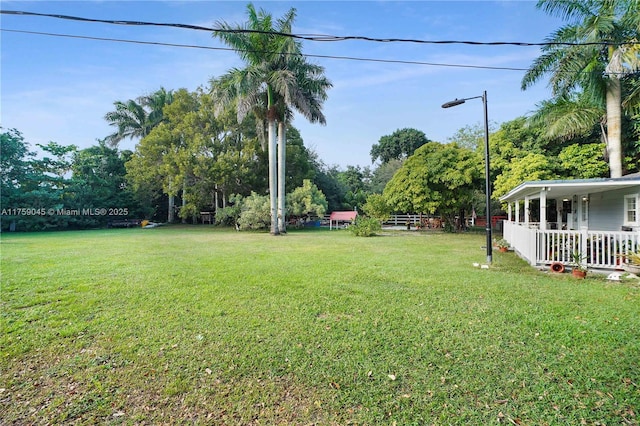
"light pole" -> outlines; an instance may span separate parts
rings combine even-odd
[[[450,108],[465,103],[466,100],[482,98],[484,110],[484,122],[485,144],[485,182],[486,188],[485,192],[486,200],[486,247],[487,263],[492,264],[492,258],[491,215],[491,208],[490,204],[491,200],[490,173],[489,150],[489,132],[488,123],[487,100],[487,93],[485,90],[482,95],[468,98],[458,99],[442,104],[442,108]]]

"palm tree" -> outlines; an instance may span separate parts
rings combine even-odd
[[[592,107],[601,104],[606,105],[606,131],[602,134],[606,143],[611,177],[620,177],[622,173],[621,125],[622,111],[622,77],[638,68],[639,62],[637,45],[628,45],[631,41],[639,39],[640,7],[638,0],[539,0],[537,7],[550,14],[556,15],[572,21],[555,32],[545,40],[549,43],[542,48],[543,55],[536,59],[523,78],[522,83],[523,90],[529,87],[547,73],[551,73],[550,84],[554,96],[560,99],[569,97],[577,90],[583,90],[583,95],[591,99]]]
[[[217,99],[219,107],[218,112],[235,101],[239,122],[250,112],[255,112],[258,118],[266,117],[268,134],[269,181],[271,220],[271,233],[277,236],[284,227],[284,168],[286,144],[286,126],[292,115],[291,110],[293,108],[312,121],[325,122],[321,109],[322,102],[326,99],[326,90],[332,85],[323,75],[324,68],[307,63],[301,53],[301,44],[293,38],[281,35],[283,33],[291,33],[292,24],[295,17],[295,9],[290,9],[277,23],[275,29],[272,16],[261,9],[258,13],[253,5],[249,4],[247,8],[249,20],[245,26],[233,27],[225,22],[216,23],[220,31],[216,31],[214,35],[236,50],[247,66],[242,69],[234,68],[217,80],[212,80],[212,93]],[[280,149],[277,154],[276,125],[279,129]]]
[[[544,136],[550,139],[561,140],[569,140],[590,134],[593,130],[595,124],[599,124],[603,141],[606,135],[606,108],[604,103],[597,104],[583,92],[557,96],[550,100],[546,100],[538,104],[535,113],[528,118],[531,124],[538,125],[545,130]]]
[[[286,130],[293,116],[291,107],[312,123],[326,124],[326,118],[322,112],[322,104],[327,98],[327,91],[332,85],[324,75],[324,68],[307,62],[301,54],[295,55],[282,55],[281,58],[287,60],[282,68],[293,71],[289,73],[283,73],[286,78],[282,78],[279,82],[277,106],[278,116],[278,190],[277,200],[278,208],[278,225],[281,232],[286,230],[285,192],[286,138]]]
[[[117,146],[120,141],[126,138],[142,138],[146,136],[149,131],[147,123],[148,119],[146,110],[136,100],[129,100],[125,102],[119,101],[114,102],[115,110],[107,113],[104,118],[112,126],[117,126],[117,131],[106,138],[107,143],[112,147]]]
[[[116,127],[117,131],[107,137],[106,140],[109,145],[113,147],[117,146],[119,142],[127,138],[132,139],[141,139],[148,135],[151,130],[163,121],[163,110],[164,106],[170,104],[173,99],[173,91],[166,91],[162,86],[159,90],[149,95],[139,97],[135,100],[129,100],[125,102],[119,101],[114,102],[115,110],[105,114],[105,120],[112,126]]]

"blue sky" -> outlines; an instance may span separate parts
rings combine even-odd
[[[66,38],[1,31],[1,126],[20,130],[31,145],[51,141],[87,148],[113,131],[103,118],[117,100],[133,99],[161,88],[172,89],[186,88],[193,90],[241,63],[234,52]],[[324,109],[328,125],[309,124],[297,116],[293,124],[298,127],[305,142],[327,165],[371,165],[370,149],[382,137],[404,127],[420,129],[432,140],[446,142],[459,128],[480,123],[483,119],[482,100],[476,99],[451,109],[441,109],[441,104],[453,99],[479,96],[487,90],[489,120],[499,124],[534,111],[536,104],[550,96],[545,80],[524,92],[519,89],[523,71],[515,71],[311,58],[314,63],[321,64],[333,85]],[[534,1],[354,1],[270,1],[253,3],[280,18],[292,6],[298,10],[293,32],[303,34],[355,35],[382,38],[523,42],[540,42],[563,23],[536,9]],[[89,18],[177,23],[214,27],[216,21],[245,22],[246,1],[17,1],[3,0],[1,9],[79,16]],[[308,54],[493,67],[527,68],[540,53],[538,47],[446,45],[399,43],[378,43],[363,41],[323,42],[305,41],[303,51]],[[224,47],[209,32],[170,28],[128,26],[77,22],[52,18],[0,14],[2,30],[18,30],[217,47]],[[123,141],[119,147],[133,150],[136,141]]]

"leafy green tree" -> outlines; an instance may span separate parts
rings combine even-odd
[[[392,209],[383,195],[375,193],[368,196],[366,203],[363,205],[362,209],[366,216],[377,219],[378,221],[382,222],[389,219],[392,213]]]
[[[286,188],[296,188],[302,185],[305,179],[309,179],[313,180],[315,173],[312,160],[312,154],[305,146],[302,138],[297,128],[290,126],[287,131],[286,146],[287,150],[286,159]]]
[[[200,90],[193,92],[181,89],[174,93],[172,103],[164,108],[164,121],[153,129],[149,135],[141,140],[127,167],[129,178],[139,197],[146,199],[147,205],[164,196],[169,200],[168,220],[172,221],[171,213],[177,210],[171,200],[179,197],[182,203],[178,214],[183,221],[194,220],[200,211],[224,208],[231,193],[248,195],[251,190],[262,191],[266,186],[262,171],[266,162],[255,133],[251,128],[253,122],[251,118],[239,123],[228,113],[215,117],[216,102],[211,95]]]
[[[469,125],[458,129],[454,135],[447,139],[448,143],[454,142],[461,147],[473,150],[483,149],[484,145],[484,124],[480,123],[473,125]],[[489,132],[492,133],[495,129],[495,124],[491,121],[489,124]]]
[[[370,192],[373,193],[382,194],[383,191],[387,183],[391,180],[395,173],[399,170],[404,161],[395,159],[385,163],[382,163],[374,169],[371,175]]]
[[[313,182],[326,197],[328,205],[328,211],[342,210],[349,207],[345,207],[345,196],[348,190],[344,183],[340,181],[339,177],[341,170],[336,166],[329,167],[316,157],[318,156],[314,154],[311,160],[315,171],[314,174]]]
[[[569,96],[577,89],[583,90],[587,98],[595,106],[604,104],[606,108],[606,131],[605,136],[611,177],[620,177],[622,173],[622,144],[621,140],[622,106],[622,84],[624,76],[638,69],[640,62],[638,55],[638,44],[627,44],[640,38],[640,3],[636,0],[569,0],[565,1],[549,0],[539,0],[538,7],[550,14],[562,17],[570,22],[552,34],[547,41],[551,42],[542,48],[543,54],[534,61],[522,80],[522,88],[526,89],[545,75],[551,74],[550,84],[554,95],[560,99]],[[564,120],[562,132],[573,132],[580,121]],[[601,46],[603,41],[609,43],[605,49]]]
[[[525,117],[519,117],[515,119],[501,124],[500,128],[490,135],[491,182],[495,180],[501,173],[507,173],[512,162],[531,153],[549,155],[548,148],[552,149],[551,155],[557,155],[560,149],[554,146],[548,147],[540,136],[541,128],[538,124],[529,123]],[[484,147],[480,147],[478,152],[484,157]]]
[[[23,201],[26,206],[38,209],[53,209],[57,212],[66,209],[73,209],[75,206],[72,194],[68,190],[72,185],[72,180],[68,177],[72,166],[72,159],[77,149],[74,145],[65,146],[51,141],[46,144],[36,144],[42,151],[40,157],[30,160],[30,167],[32,171],[30,175],[31,184],[24,186]],[[37,216],[23,217],[17,222],[22,229],[29,230],[39,230],[62,229],[69,227],[77,227],[78,217],[65,214],[56,213]]]
[[[584,179],[606,177],[608,169],[608,164],[604,159],[604,155],[606,148],[604,143],[594,143],[592,144],[573,144],[566,147],[561,151],[558,157],[566,177],[580,178]]]
[[[12,222],[16,227],[16,221],[20,219],[20,215],[13,215],[13,209],[28,207],[32,207],[26,204],[25,193],[38,183],[33,181],[31,162],[36,153],[30,151],[28,143],[24,139],[22,133],[15,129],[9,129],[0,133],[0,208],[2,208],[3,212],[1,217],[2,221],[0,225],[2,230],[7,230]]]
[[[414,153],[416,149],[424,145],[430,141],[422,131],[410,128],[406,128],[397,130],[390,135],[382,136],[377,144],[373,145],[370,152],[372,163],[379,159],[383,164],[395,159],[400,160],[408,158]]]
[[[156,193],[160,191],[168,196],[169,203],[167,221],[172,222],[177,208],[174,204],[174,198],[181,194],[182,204],[179,216],[184,220],[194,217],[198,210],[198,199],[193,190],[197,179],[194,173],[197,161],[202,156],[208,156],[209,150],[207,146],[219,133],[218,123],[213,119],[213,112],[204,110],[198,93],[191,93],[183,88],[174,93],[172,103],[164,107],[164,121],[152,129],[150,133],[141,140],[127,166],[128,173],[136,191],[144,188]]]
[[[414,155],[409,157],[387,185],[383,194],[389,205],[394,206],[395,211],[433,214],[437,212],[441,215],[448,225],[448,229],[455,229],[455,216],[462,210],[470,208],[475,190],[481,186],[483,176],[481,159],[476,152],[450,144],[445,145],[434,142],[430,142],[417,149]]]
[[[495,180],[492,194],[493,198],[497,199],[525,181],[534,180],[549,180],[559,178],[556,172],[557,166],[553,164],[554,160],[550,157],[537,153],[529,153],[522,157],[514,158],[509,165]]]
[[[305,179],[302,186],[299,187],[292,191],[287,198],[287,210],[291,215],[299,217],[307,215],[313,215],[321,217],[326,213],[328,205],[326,198],[322,192],[310,180]]]
[[[21,207],[19,198],[20,191],[25,185],[31,172],[30,162],[35,156],[34,152],[29,151],[29,147],[21,133],[15,129],[8,129],[0,134],[0,197],[2,207]]]
[[[107,215],[83,215],[78,218],[77,226],[84,228],[88,227],[105,226],[109,220],[126,218],[145,218],[145,213],[134,201],[132,192],[127,188],[125,163],[132,155],[131,151],[118,152],[117,148],[109,148],[104,140],[94,146],[75,152],[71,166],[72,174],[71,183],[66,191],[76,209],[94,209],[105,208],[109,211],[119,213],[115,218]]]
[[[84,213],[88,211],[94,212],[101,208],[109,210],[137,214],[136,204],[132,200],[124,179],[125,173],[124,164],[131,152],[120,153],[115,149],[108,148],[103,140],[98,145],[79,151],[74,145],[66,146],[53,142],[38,146],[42,151],[40,157],[30,150],[21,133],[13,129],[0,134],[2,167],[1,204],[3,208],[23,208],[38,212],[37,214],[3,215],[3,230],[13,222],[18,230],[77,229],[82,228],[104,226],[110,218],[108,215]]]
[[[370,192],[369,185],[370,187],[371,174],[370,170],[367,166],[363,169],[358,166],[347,166],[346,170],[338,172],[337,177],[346,189],[346,193],[344,195],[343,208],[350,210],[359,210],[365,202],[367,197]]]
[[[146,137],[141,140],[137,145],[134,153],[126,164],[127,179],[136,195],[137,200],[143,205],[153,209],[149,217],[155,217],[155,213],[158,208],[157,204],[159,200],[165,200],[164,194],[169,195],[168,201],[167,216],[161,220],[172,221],[174,212],[173,197],[177,194],[178,189],[167,172],[168,167],[165,163],[165,157],[172,149],[172,137],[170,128],[163,123],[158,126]]]

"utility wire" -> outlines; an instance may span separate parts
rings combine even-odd
[[[365,36],[343,36],[321,35],[308,35],[294,34],[271,31],[264,31],[244,29],[219,29],[187,24],[163,23],[140,21],[118,20],[107,20],[66,15],[6,10],[0,10],[0,14],[47,17],[84,22],[102,23],[119,25],[171,27],[204,31],[213,32],[240,33],[252,33],[274,35],[288,37],[310,41],[340,41],[355,40],[386,43],[397,42],[424,44],[459,44],[481,46],[561,46],[583,46],[636,45],[638,41],[625,41],[617,42],[604,40],[597,42],[539,42],[535,43],[527,42],[502,42],[498,41],[490,42],[450,40],[429,40],[394,38],[377,38]]]
[[[309,54],[300,54],[305,57],[340,60],[347,60],[367,62],[420,65],[430,66],[462,68],[516,71],[527,71],[527,68],[488,66],[461,64],[435,63],[429,62],[387,59],[366,58],[358,57]],[[138,44],[201,49],[227,51],[236,51],[235,49],[229,48],[182,44],[124,39],[108,38],[66,34],[30,31],[0,28],[0,31],[18,33],[69,38],[116,42]],[[265,54],[271,52],[261,52]]]

